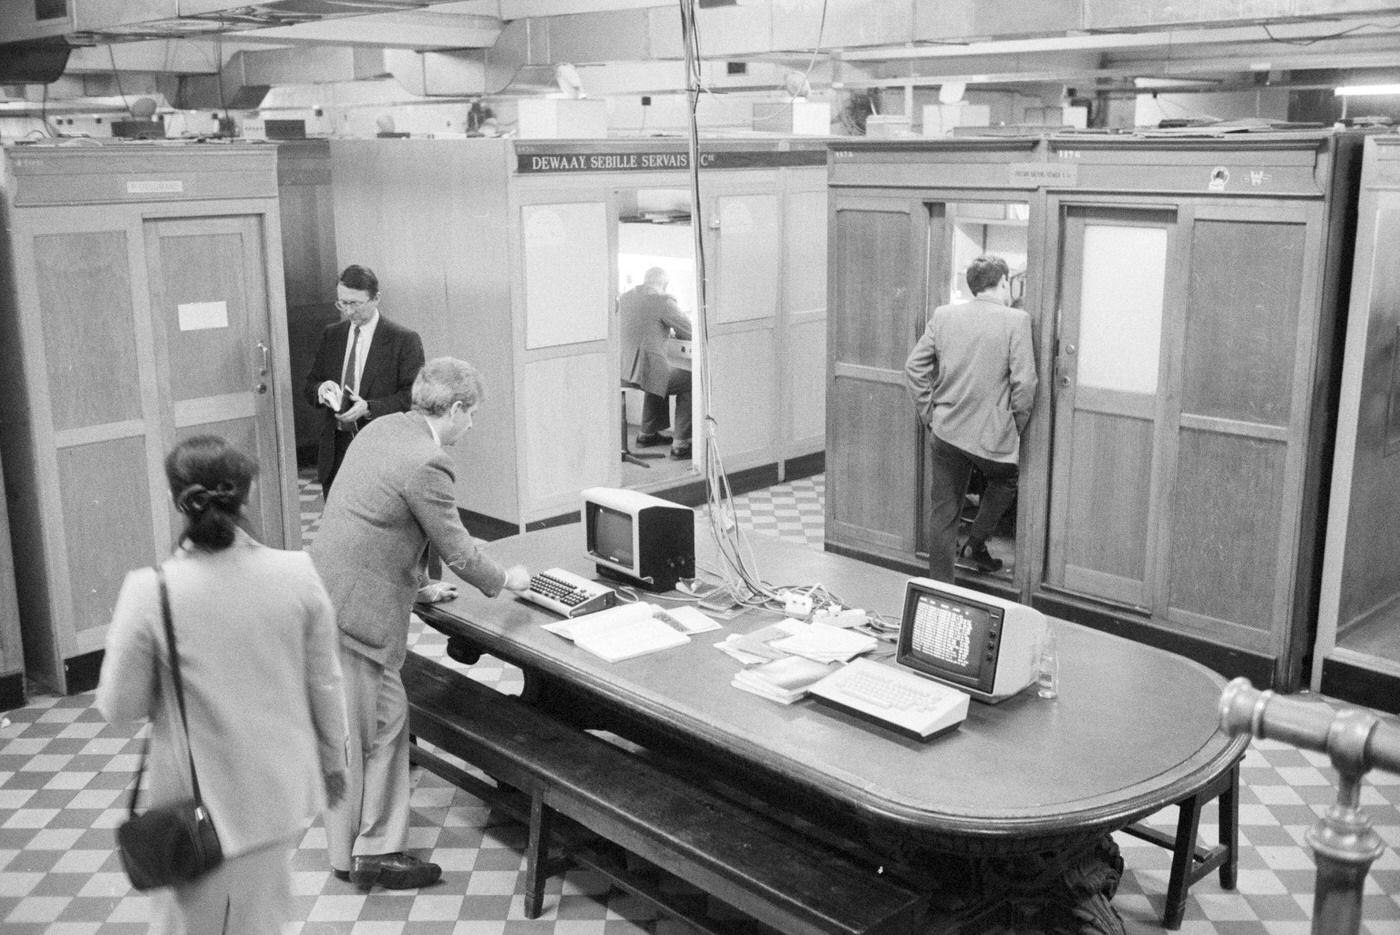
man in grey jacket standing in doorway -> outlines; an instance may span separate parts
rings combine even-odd
[[[985,542],[1016,497],[1020,438],[1031,412],[1037,384],[1030,318],[1024,311],[1012,307],[1008,264],[998,256],[980,256],[969,265],[965,275],[973,300],[937,307],[905,364],[906,385],[922,422],[929,430],[932,479],[929,572],[932,579],[952,583],[956,556],[961,555],[981,572],[998,572],[1004,564],[989,553]],[[958,519],[974,465],[987,480],[976,517],[964,543],[957,544]]]

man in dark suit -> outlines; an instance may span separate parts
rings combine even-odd
[[[342,272],[337,285],[337,307],[345,317],[324,330],[312,366],[305,379],[304,393],[310,404],[321,408],[323,421],[318,440],[318,477],[325,497],[328,493],[354,435],[372,419],[410,409],[412,384],[425,359],[421,339],[417,333],[388,320],[379,313],[379,280],[369,268],[352,264]]]
[[[640,386],[644,391],[641,431],[636,440],[640,447],[670,444],[673,459],[691,458],[691,370],[670,365],[666,353],[667,340],[673,336],[686,341],[691,339],[691,324],[673,296],[667,293],[670,278],[664,268],[654,267],[646,270],[643,283],[623,294],[618,301],[622,349],[621,376],[623,380]],[[676,396],[676,423],[673,437],[663,434],[670,424],[668,396]]]

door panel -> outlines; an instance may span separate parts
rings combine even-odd
[[[266,467],[278,463],[268,300],[262,252],[261,219],[252,215],[203,218],[176,218],[145,221],[145,235],[154,325],[163,342],[157,365],[167,372],[173,428],[178,439],[205,433],[222,435]],[[258,501],[247,512],[257,537],[271,546],[284,547],[281,486],[273,482],[260,483]]]
[[[1294,397],[1311,384],[1307,356],[1297,354],[1304,337],[1300,317],[1309,232],[1306,216],[1225,211],[1198,212],[1189,226],[1189,276],[1182,316],[1184,321],[1179,439],[1175,456],[1176,487],[1171,502],[1169,522],[1170,589],[1163,610],[1176,627],[1260,652],[1278,652],[1276,621],[1288,613],[1293,542],[1298,519],[1295,505],[1304,438],[1301,425],[1305,413]]]
[[[774,318],[777,312],[777,298],[782,266],[777,195],[742,193],[715,197],[712,217],[718,220],[714,241],[717,246],[717,285],[713,316],[714,325],[757,318]]]
[[[1066,212],[1062,266],[1064,271],[1054,386],[1055,429],[1047,577],[1051,584],[1122,603],[1143,607],[1150,603],[1150,586],[1155,472],[1159,469],[1161,354],[1172,216],[1161,212],[1077,207]]]
[[[830,273],[833,308],[829,320],[830,365],[827,398],[828,479],[826,539],[834,544],[861,547],[896,556],[914,552],[920,512],[918,423],[903,385],[903,364],[916,337],[914,298],[923,294],[924,259],[914,251],[926,236],[926,210],[903,199],[843,197],[834,207],[830,229],[832,265]]]

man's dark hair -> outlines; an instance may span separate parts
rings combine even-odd
[[[339,282],[347,288],[366,292],[370,299],[377,297],[379,292],[379,281],[373,271],[367,267],[356,265],[350,265],[340,275]]]
[[[1005,277],[1009,276],[1009,267],[1005,260],[997,256],[985,255],[975,258],[967,268],[965,276],[969,289],[974,296],[994,287]]]

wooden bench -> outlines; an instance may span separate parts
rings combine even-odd
[[[540,915],[545,880],[572,863],[597,871],[613,883],[704,932],[754,931],[751,922],[730,923],[686,910],[645,864],[689,883],[745,915],[785,935],[891,935],[914,932],[925,913],[926,898],[878,874],[876,870],[780,822],[706,790],[628,750],[587,733],[412,652],[402,670],[413,734],[445,753],[477,767],[497,782],[493,787],[421,745],[413,750],[414,761],[528,824],[525,912],[532,920]],[[563,860],[549,860],[551,843],[563,849]]]

